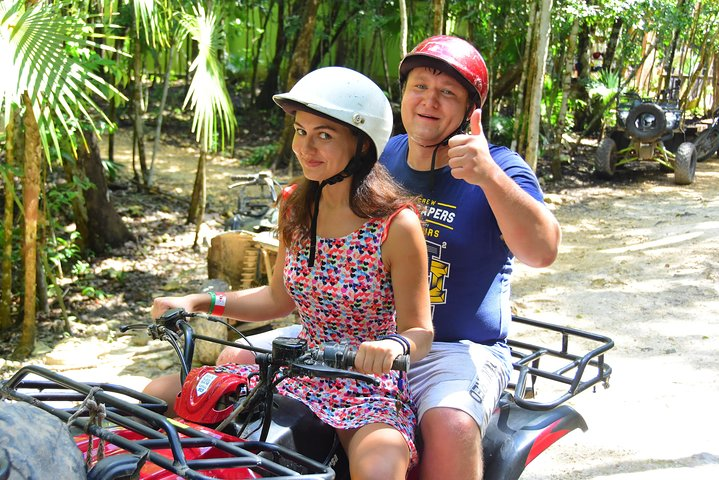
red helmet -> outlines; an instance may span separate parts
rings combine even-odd
[[[400,81],[404,83],[410,71],[414,68],[420,66],[435,68],[453,76],[465,86],[474,102],[480,109],[487,96],[488,88],[488,71],[483,58],[476,48],[466,41],[454,36],[439,35],[428,38],[420,43],[409,53],[404,58],[399,65],[400,75]]]
[[[184,419],[202,424],[212,424],[219,423],[230,415],[233,409],[233,402],[249,393],[248,379],[244,376],[231,372],[221,366],[204,366],[192,370],[188,375],[176,402],[175,409],[178,415]]]

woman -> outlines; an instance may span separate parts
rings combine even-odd
[[[347,379],[287,379],[278,386],[279,393],[301,400],[321,419],[335,428],[347,454],[353,479],[404,479],[409,466],[418,460],[413,435],[415,421],[405,384],[398,373],[390,371],[391,363],[400,354],[409,353],[413,362],[427,354],[433,337],[426,275],[427,253],[419,217],[408,198],[376,162],[392,131],[391,106],[380,89],[367,77],[343,67],[327,67],[306,75],[288,93],[274,96],[275,102],[294,118],[295,132],[292,147],[304,174],[282,203],[280,213],[280,240],[276,266],[269,286],[219,294],[200,294],[155,299],[151,313],[155,319],[167,309],[180,307],[190,311],[203,311],[245,321],[258,321],[282,317],[297,309],[303,326],[300,335],[311,347],[326,341],[348,340],[359,348],[354,367],[360,372],[382,376],[378,387]],[[177,377],[154,380],[144,391],[167,399],[168,390],[180,391]],[[255,365],[234,366],[238,372],[245,373]]]

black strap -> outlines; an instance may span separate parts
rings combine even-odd
[[[454,136],[460,134],[465,133],[467,128],[469,124],[469,114],[472,106],[468,106],[468,107],[463,118],[464,118],[462,122],[455,131],[450,134],[442,141],[435,145],[432,155],[430,171],[430,192],[434,190],[435,180],[435,176],[434,174],[435,170],[436,158],[437,152],[440,146],[448,145],[449,139]]]
[[[359,168],[361,160],[362,146],[362,142],[358,140],[355,153],[343,170],[337,174],[321,182],[315,191],[313,214],[311,215],[310,234],[311,239],[309,257],[308,262],[309,268],[313,268],[316,254],[316,240],[317,222],[321,193],[322,189],[327,185],[334,185],[353,175]]]

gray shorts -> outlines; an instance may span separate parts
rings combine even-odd
[[[488,346],[464,340],[460,342],[434,342],[428,355],[421,360],[412,364],[408,375],[411,391],[411,396],[417,408],[418,420],[431,408],[451,408],[463,411],[473,418],[483,434],[501,394],[509,382],[512,367],[509,349],[504,343]],[[253,346],[271,349],[272,340],[278,336],[297,337],[301,329],[301,325],[292,325],[248,337]]]
[[[501,394],[509,382],[512,367],[509,349],[506,345],[500,344],[488,346],[464,340],[458,343],[450,342],[434,342],[428,355],[412,365],[408,374],[411,390],[411,395],[416,405],[419,421],[428,410],[434,408],[451,408],[463,411],[473,418],[483,434]]]

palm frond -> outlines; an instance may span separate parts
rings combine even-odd
[[[103,111],[90,96],[106,100],[109,93],[122,96],[119,92],[91,71],[95,64],[88,59],[93,47],[88,41],[83,18],[71,16],[62,11],[61,5],[53,3],[44,5],[38,4],[27,9],[8,7],[9,2],[0,2],[0,68],[3,73],[0,83],[0,107],[2,111],[2,126],[7,124],[13,105],[19,105],[22,93],[27,91],[35,110],[48,157],[50,141],[56,145],[55,128],[61,128],[71,139],[81,120],[87,122],[94,128],[93,116],[90,111],[108,121]]]
[[[193,15],[185,13],[181,15],[180,21],[184,29],[198,45],[198,54],[189,69],[194,73],[183,107],[189,105],[194,111],[193,124],[192,128],[197,140],[207,149],[211,151],[213,139],[219,135],[221,148],[223,148],[227,139],[233,142],[236,123],[232,103],[224,81],[224,73],[217,55],[222,43],[221,23],[217,14],[213,12],[206,14],[202,6],[195,6]]]

